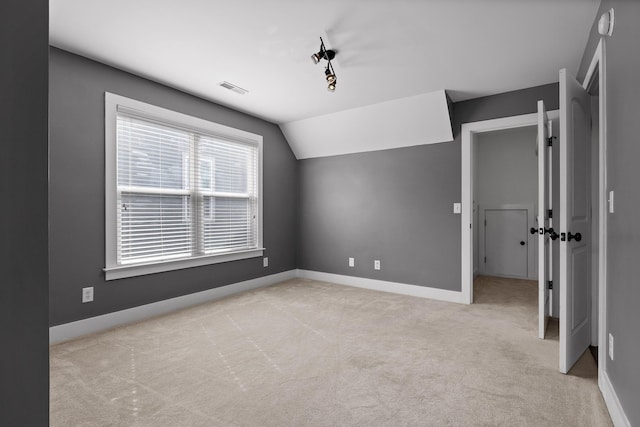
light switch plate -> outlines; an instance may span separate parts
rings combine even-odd
[[[460,214],[461,212],[461,203],[458,202],[453,204],[453,212],[456,214]]]
[[[608,350],[609,358],[612,360],[614,360],[614,339],[612,334],[610,332],[608,335],[609,341]]]
[[[609,213],[614,213],[614,191],[612,190],[610,191],[609,192],[609,198],[608,203],[609,201]]]
[[[353,257],[349,257],[348,260],[348,266],[350,267],[354,267],[355,261]]]

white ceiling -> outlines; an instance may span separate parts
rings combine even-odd
[[[558,81],[558,69],[566,67],[570,73],[576,73],[600,0],[322,0],[232,0],[50,0],[50,43],[55,46],[148,78],[281,125],[284,131],[289,123],[315,122],[307,119],[336,114],[390,101],[446,90],[454,102]],[[338,51],[334,66],[338,81],[335,93],[327,92],[322,65],[312,63],[310,55],[318,50],[321,35],[328,47]],[[250,91],[243,96],[217,86],[220,81],[227,81]],[[295,137],[287,136],[292,147],[304,145],[305,129]],[[377,148],[361,147],[357,151],[392,147],[397,143],[388,141]],[[407,113],[399,102],[397,114]],[[422,124],[415,129],[414,137],[423,128]]]

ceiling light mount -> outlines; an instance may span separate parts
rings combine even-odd
[[[318,52],[313,54],[311,58],[314,64],[318,64],[322,60],[326,60],[327,64],[325,68],[325,77],[328,84],[327,88],[330,92],[334,92],[336,87],[337,79],[335,72],[331,63],[331,60],[335,58],[337,51],[330,49],[326,49],[321,36],[320,38],[321,44]]]

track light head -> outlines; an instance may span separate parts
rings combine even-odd
[[[329,83],[333,83],[336,81],[336,77],[334,73],[327,67],[325,71],[326,81]]]
[[[314,63],[314,64],[318,64],[322,59],[329,61],[335,58],[336,52],[335,50],[326,50],[324,49],[324,45],[322,45],[320,51],[311,55],[311,58]]]
[[[334,91],[335,93],[336,85],[336,80],[333,80],[335,81],[329,83],[327,87],[328,91],[333,93]]]

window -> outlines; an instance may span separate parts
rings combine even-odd
[[[106,206],[106,263],[105,272],[107,280],[215,263],[262,256],[261,179],[262,137],[112,94],[105,93]]]

